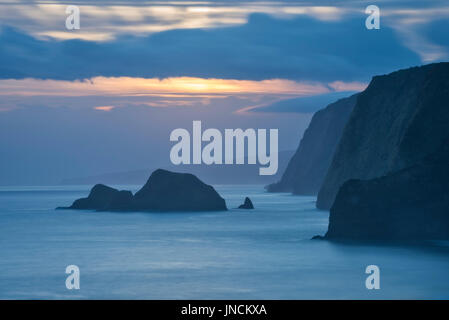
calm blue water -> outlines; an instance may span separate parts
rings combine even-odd
[[[250,211],[232,209],[227,212],[199,213],[120,213],[69,211],[54,211],[55,206],[68,205],[75,199],[87,195],[88,187],[38,187],[0,188],[0,298],[63,299],[69,298],[222,299],[274,299],[419,298],[449,298],[449,246],[445,243],[422,246],[395,246],[351,245],[309,240],[313,235],[324,234],[327,227],[328,213],[314,209],[315,197],[299,197],[283,194],[265,194],[261,186],[218,186],[217,190],[226,200],[229,208],[235,208],[249,195],[257,209]],[[381,290],[367,290],[365,286],[365,267],[371,264],[379,265],[381,272]],[[72,264],[79,266],[81,273],[81,289],[68,291],[65,286],[65,267]],[[134,190],[138,187],[127,187]]]

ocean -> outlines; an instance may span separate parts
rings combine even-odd
[[[417,245],[357,244],[310,240],[312,236],[326,233],[329,213],[315,209],[315,197],[265,193],[262,186],[241,186],[216,186],[216,190],[227,200],[228,212],[179,213],[124,213],[58,210],[54,207],[70,205],[75,199],[86,196],[90,188],[83,186],[31,187],[0,187],[0,299],[449,299],[449,242],[435,242]],[[67,275],[65,271],[68,265],[77,265],[80,270],[80,290],[68,290],[65,285]],[[380,270],[380,289],[368,290],[364,284],[368,275],[364,272],[368,265],[377,265]],[[254,202],[255,210],[234,210],[247,196]],[[139,186],[119,186],[123,189],[137,190]]]

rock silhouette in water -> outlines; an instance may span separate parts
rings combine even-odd
[[[127,191],[123,190],[124,191],[119,191],[113,198],[110,203],[108,207],[103,209],[104,210],[119,211],[130,211],[132,207],[133,203],[133,195],[131,191]]]
[[[166,170],[158,169],[152,173],[146,184],[134,195],[133,204],[134,209],[138,210],[161,211],[214,211],[227,210],[225,200],[217,193],[213,187],[204,183],[192,174],[171,172]]]
[[[350,180],[344,183],[340,189],[330,212],[329,227],[326,235],[327,239],[379,240],[402,239],[449,239],[449,138],[438,150],[420,163],[382,177],[368,180]]]
[[[290,192],[300,195],[316,195],[322,184],[343,131],[343,129],[349,118],[351,112],[356,103],[357,97],[357,93],[349,97],[341,99],[329,105],[325,108],[315,113],[302,139],[296,152],[290,161],[280,181],[267,186],[267,192]]]
[[[252,202],[249,197],[246,197],[243,204],[238,207],[240,209],[254,209],[253,203]]]
[[[101,210],[110,208],[111,204],[115,199],[117,197],[119,197],[120,191],[102,184],[96,184],[91,190],[87,198],[83,198],[75,200],[71,206],[66,208],[62,207],[58,209],[73,209],[96,210]]]
[[[216,211],[227,210],[225,200],[217,193],[213,187],[204,183],[192,174],[171,172],[166,170],[158,169],[152,173],[146,184],[133,196],[130,191],[122,191],[100,184],[94,186],[91,191],[88,197],[76,200],[70,207],[58,209],[85,209],[103,211]]]
[[[359,94],[356,104],[346,125],[326,176],[317,198],[317,207],[321,209],[329,209],[332,205],[339,188],[349,179],[373,179],[417,164],[428,155],[435,151],[449,134],[449,63],[437,63],[403,70],[386,75],[374,77],[366,90]]]

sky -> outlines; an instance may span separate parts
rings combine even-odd
[[[363,90],[374,76],[417,65],[449,60],[449,3],[445,1],[141,1],[37,1],[3,0],[0,7],[0,185],[24,185],[57,184],[63,179],[104,173],[157,167],[169,164],[170,132],[177,128],[192,129],[192,120],[201,120],[204,128],[275,128],[279,130],[279,150],[295,150],[313,113],[338,99]],[[367,30],[365,8],[372,3],[380,7],[380,29]],[[77,5],[80,10],[80,30],[66,30],[67,5]]]

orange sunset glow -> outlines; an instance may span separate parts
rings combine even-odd
[[[225,79],[210,79],[190,77],[176,77],[163,79],[153,78],[111,77],[94,77],[94,78],[78,81],[28,79],[18,80],[11,79],[5,80],[0,80],[0,95],[35,96],[65,96],[69,97],[98,95],[117,96],[166,96],[170,97],[206,95],[208,97],[227,95],[281,95],[304,96],[327,93],[333,91],[363,90],[367,84],[359,82],[338,82],[326,84],[314,82],[297,82],[292,80],[274,79],[260,81]]]

